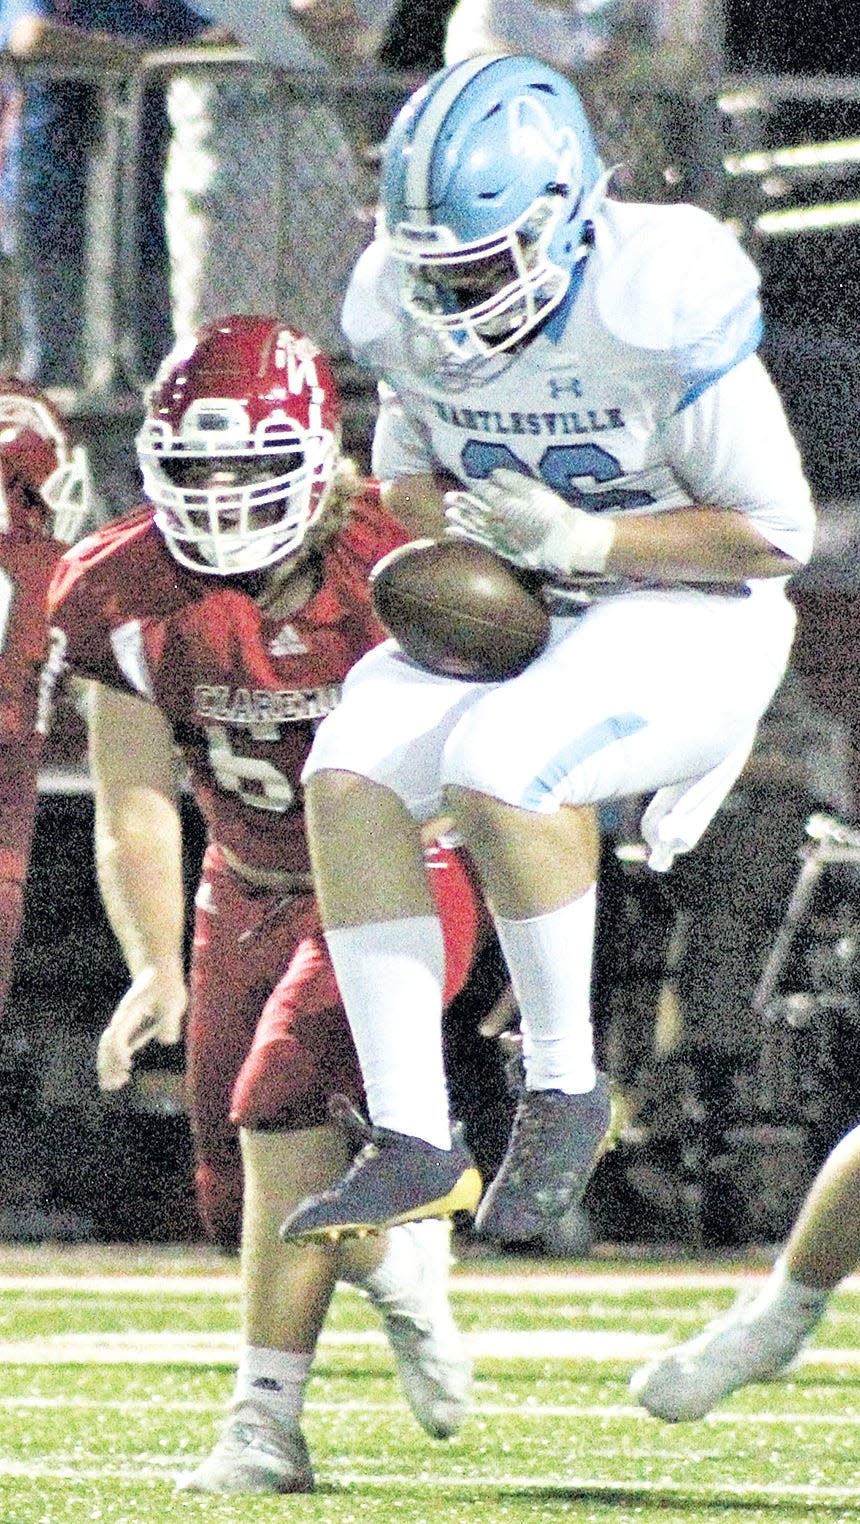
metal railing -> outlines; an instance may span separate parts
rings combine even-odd
[[[352,258],[371,232],[379,144],[397,108],[417,81],[375,70],[347,79],[322,71],[284,71],[262,66],[247,49],[188,47],[146,53],[133,73],[59,64],[23,64],[0,53],[0,76],[20,87],[31,81],[84,81],[102,125],[89,173],[85,260],[85,367],[72,401],[124,406],[149,378],[142,356],[148,316],[139,296],[150,272],[140,266],[140,183],[161,168],[147,161],[141,109],[148,92],[163,91],[173,122],[165,197],[171,244],[172,290],[164,293],[179,329],[252,290],[256,305],[278,304],[329,346],[337,343],[337,312]],[[860,225],[860,79],[779,78],[736,77],[651,90],[591,80],[584,87],[606,161],[619,164],[615,186],[636,199],[693,200],[733,223],[754,253]],[[32,251],[19,247],[0,285],[0,365],[15,360],[15,279],[28,265]],[[216,189],[194,183],[207,154]],[[196,270],[191,292],[183,288],[183,259]]]
[[[376,74],[342,79],[321,71],[282,71],[261,66],[245,48],[175,48],[144,54],[133,73],[51,64],[25,64],[0,53],[0,76],[18,90],[32,82],[83,82],[92,88],[91,110],[98,115],[97,144],[87,169],[84,268],[83,376],[70,379],[69,407],[121,404],[152,377],[144,361],[146,312],[139,298],[152,273],[141,259],[141,184],[162,168],[147,161],[143,104],[153,90],[163,94],[172,122],[164,195],[169,234],[170,276],[164,295],[180,331],[197,321],[241,305],[285,309],[330,348],[338,345],[337,315],[349,267],[371,234],[379,142],[400,103],[416,84],[415,78]],[[16,293],[33,257],[19,236],[17,251],[5,261],[5,281],[0,288],[0,367],[14,369],[20,340]],[[196,285],[190,297],[183,284],[188,263],[194,265]],[[210,184],[200,184],[201,166]]]

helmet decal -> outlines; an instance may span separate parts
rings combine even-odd
[[[510,141],[515,154],[533,157],[539,152],[549,157],[557,156],[560,168],[564,167],[568,172],[555,183],[581,183],[583,176],[583,158],[576,135],[571,126],[555,124],[544,104],[533,96],[518,95],[508,106]]]

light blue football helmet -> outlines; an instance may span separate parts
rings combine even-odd
[[[525,56],[481,55],[439,71],[400,110],[385,143],[381,190],[381,221],[400,271],[400,302],[418,326],[444,337],[448,351],[464,361],[500,353],[518,343],[559,305],[590,245],[590,218],[605,192],[606,178],[578,93],[566,78],[542,63]]]

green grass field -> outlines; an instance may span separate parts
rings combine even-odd
[[[0,1524],[171,1524],[172,1520],[216,1524],[285,1520],[306,1524],[506,1524],[563,1519],[575,1524],[761,1524],[858,1524],[860,1514],[860,1281],[841,1289],[798,1369],[781,1382],[746,1388],[702,1423],[664,1427],[630,1402],[626,1380],[640,1360],[731,1303],[744,1265],[637,1264],[604,1255],[581,1265],[469,1260],[454,1270],[454,1304],[476,1359],[475,1411],[455,1440],[436,1444],[423,1435],[399,1398],[391,1359],[373,1313],[357,1294],[344,1290],[336,1297],[308,1393],[305,1429],[317,1471],[318,1493],[298,1498],[211,1498],[174,1493],[174,1476],[210,1447],[231,1390],[239,1307],[235,1260],[201,1252],[49,1248],[0,1251]]]

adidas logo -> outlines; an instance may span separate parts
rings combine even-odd
[[[268,645],[269,654],[275,656],[307,654],[308,648],[297,631],[291,624],[286,623]]]

